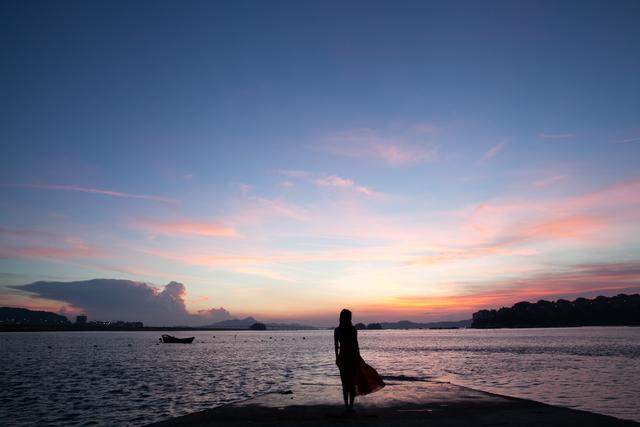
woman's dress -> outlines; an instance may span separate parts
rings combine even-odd
[[[358,360],[355,377],[355,385],[356,395],[365,395],[373,393],[381,389],[386,385],[375,369],[367,364],[365,362],[359,355]]]
[[[337,361],[343,386],[349,389],[352,383],[355,387],[355,395],[364,395],[372,393],[379,390],[385,386],[384,382],[376,370],[367,364],[360,355],[357,339],[357,330],[353,326],[344,331],[343,328],[337,327],[335,333],[340,344],[340,347]]]

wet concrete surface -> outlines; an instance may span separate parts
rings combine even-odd
[[[202,411],[152,424],[154,426],[237,426],[241,425],[258,426],[281,426],[364,425],[380,426],[384,425],[413,426],[423,425],[434,426],[576,426],[584,427],[597,426],[639,425],[635,422],[620,420],[612,417],[488,393],[448,383],[423,381],[401,382],[388,381],[386,387],[373,394],[356,398],[355,413],[345,413],[339,384],[302,384],[291,390],[266,394],[255,398]]]

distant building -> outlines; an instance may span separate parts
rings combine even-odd
[[[76,322],[74,322],[78,325],[85,325],[87,322],[87,316],[85,315],[79,315],[77,316],[76,317]]]
[[[89,324],[87,325],[94,327],[103,327],[108,326],[112,323],[111,322],[105,321],[91,321],[87,323]]]
[[[111,321],[111,326],[122,328],[142,328],[143,326],[143,322],[131,322],[117,321],[113,321],[112,323]]]
[[[92,321],[87,323],[87,325],[93,328],[116,329],[139,329],[144,327],[143,322],[137,322],[115,321]]]

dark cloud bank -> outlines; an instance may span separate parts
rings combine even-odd
[[[222,307],[199,311],[197,314],[188,313],[184,300],[186,289],[182,283],[170,282],[161,290],[144,283],[127,280],[107,279],[92,279],[94,280],[67,282],[41,281],[19,286],[11,286],[12,288],[31,293],[40,298],[63,302],[87,313],[90,319],[101,320],[141,321],[148,325],[159,326],[172,326],[176,325],[197,326],[229,319],[231,318],[230,313]]]

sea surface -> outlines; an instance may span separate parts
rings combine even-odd
[[[269,391],[283,390],[300,383],[339,383],[334,355],[332,330],[317,331],[267,332],[183,332],[174,335],[197,337],[192,345],[157,344],[160,332],[74,332],[0,333],[0,425],[139,425],[248,398]],[[384,376],[405,376],[435,381],[446,381],[482,390],[640,421],[640,328],[610,327],[583,328],[476,330],[402,330],[360,331],[359,338],[362,356]]]

